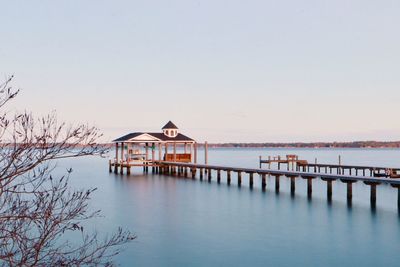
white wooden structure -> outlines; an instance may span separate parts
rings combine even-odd
[[[117,167],[120,166],[122,171],[123,167],[129,168],[135,166],[142,166],[146,168],[153,165],[154,161],[167,161],[191,163],[197,163],[197,145],[196,141],[180,133],[178,127],[170,121],[162,128],[162,132],[157,133],[151,132],[136,132],[128,134],[114,140],[115,146],[115,156],[114,163],[110,163],[110,169],[112,164],[115,168],[115,172],[117,172]]]

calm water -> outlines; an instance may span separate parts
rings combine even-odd
[[[274,178],[268,178],[266,193],[260,190],[261,181],[255,176],[255,188],[250,190],[245,175],[241,189],[236,186],[236,175],[232,175],[232,185],[227,187],[224,175],[221,184],[217,184],[214,177],[212,182],[162,176],[149,174],[144,176],[139,168],[131,176],[108,174],[108,159],[87,158],[60,162],[60,169],[73,166],[74,170],[72,181],[73,185],[80,188],[99,187],[91,203],[94,209],[101,209],[104,217],[93,221],[96,228],[105,234],[120,226],[132,230],[139,238],[127,246],[123,253],[117,257],[117,262],[123,266],[343,266],[400,266],[400,217],[397,210],[397,192],[385,184],[377,187],[377,210],[371,210],[369,203],[369,187],[359,182],[353,186],[353,202],[350,208],[346,203],[346,189],[344,184],[335,181],[333,189],[333,201],[330,205],[326,200],[326,184],[318,179],[313,182],[313,196],[310,201],[306,196],[306,183],[301,178],[297,180],[295,197],[290,196],[289,180],[282,177],[280,194],[274,192]],[[312,161],[317,157],[320,163],[336,163],[340,154],[344,164],[355,164],[400,167],[400,150],[322,149],[212,149],[209,153],[210,163],[258,168],[258,156],[297,154],[302,158]]]

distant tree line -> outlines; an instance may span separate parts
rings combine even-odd
[[[382,141],[355,141],[353,142],[313,142],[307,143],[303,142],[285,143],[219,143],[209,144],[209,147],[223,147],[230,148],[228,147],[236,148],[244,147],[257,148],[400,148],[400,141],[392,141],[388,142]]]

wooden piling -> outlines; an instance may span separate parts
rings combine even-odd
[[[331,201],[332,199],[332,181],[334,180],[330,179],[322,178],[320,179],[324,181],[327,183],[327,197],[328,201]]]
[[[217,182],[220,183],[221,179],[221,170],[218,169],[217,172]]]
[[[211,169],[207,169],[208,173],[208,181],[211,182],[212,177],[211,172],[212,170]]]
[[[249,187],[252,188],[253,188],[254,181],[253,174],[254,173],[249,173]]]
[[[376,204],[376,186],[380,184],[381,183],[375,182],[370,182],[366,181],[364,182],[365,184],[370,186],[370,201],[372,206],[375,206]]]
[[[390,184],[393,188],[397,188],[398,193],[397,202],[397,206],[400,213],[400,184]]]
[[[237,181],[239,188],[241,185],[242,181],[241,172],[239,171],[237,172],[238,178],[238,183]]]
[[[342,182],[347,184],[347,200],[350,201],[352,200],[352,184],[357,181],[352,180],[342,179],[341,179]]]
[[[201,168],[199,169],[200,175],[200,180],[204,179],[203,178],[203,168]]]
[[[112,164],[110,159],[109,161],[109,171],[111,174],[112,170]]]
[[[307,181],[307,194],[310,198],[312,194],[312,178],[308,178]]]
[[[227,184],[230,185],[231,183],[231,171],[228,170],[227,173]]]
[[[266,188],[266,174],[262,173],[261,175],[262,185],[261,183],[262,190],[265,190]]]
[[[279,192],[280,186],[280,175],[274,175],[275,177],[275,188],[276,192]]]
[[[302,176],[303,179],[307,179],[307,196],[310,197],[312,196],[312,179],[314,179],[317,177],[313,176]]]
[[[295,194],[295,177],[291,176],[293,177],[290,177],[290,186],[291,194]]]

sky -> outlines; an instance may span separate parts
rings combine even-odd
[[[159,131],[167,121],[172,120],[183,133],[199,141],[220,142],[287,142],[381,140],[400,140],[399,106],[400,100],[400,0],[281,0],[213,1],[170,0],[166,1],[76,0],[6,1],[0,0],[2,12],[0,19],[0,80],[14,74],[13,86],[22,91],[8,109],[15,112],[28,110],[39,116],[55,111],[60,119],[72,123],[82,122],[97,126],[104,134],[103,141],[107,142],[129,132],[144,131]]]

